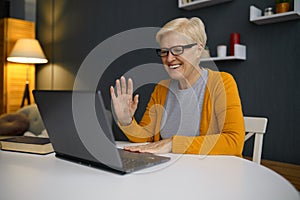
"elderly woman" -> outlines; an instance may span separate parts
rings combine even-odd
[[[126,150],[139,152],[162,153],[166,153],[170,152],[177,153],[202,154],[217,154],[241,156],[243,148],[245,131],[241,104],[238,92],[237,86],[232,76],[227,73],[213,71],[205,68],[199,67],[201,54],[206,44],[206,36],[204,24],[199,18],[194,17],[190,19],[184,18],[175,19],[169,22],[157,33],[156,38],[161,48],[156,50],[157,54],[161,57],[165,69],[170,77],[170,79],[159,82],[152,93],[143,117],[139,123],[133,118],[138,104],[138,95],[133,96],[133,83],[131,79],[126,80],[123,76],[116,81],[116,90],[111,86],[110,91],[114,108],[114,111],[118,121],[118,125],[131,142],[149,142],[149,143],[136,146],[129,146],[125,147]]]

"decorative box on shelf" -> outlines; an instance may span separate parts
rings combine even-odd
[[[255,6],[254,5],[250,6],[250,21],[254,23],[259,25],[287,21],[298,19],[300,19],[300,0],[294,0],[294,10],[292,11],[274,14],[264,16],[263,17],[262,10]]]
[[[213,5],[222,3],[231,1],[233,0],[178,0],[178,7],[183,9],[190,10],[196,9],[198,8],[211,6]]]
[[[235,44],[234,47],[234,54],[233,56],[217,57],[203,58],[202,57],[201,62],[218,61],[233,60],[246,60],[246,46],[244,45],[239,44]]]

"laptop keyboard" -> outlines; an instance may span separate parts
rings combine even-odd
[[[121,149],[119,149],[119,153],[122,160],[123,167],[127,169],[136,168],[140,166],[149,166],[153,163],[159,162],[161,159],[161,157],[153,154],[147,153],[139,153],[131,152]]]
[[[143,166],[147,165],[148,162],[146,162],[143,160],[134,159],[124,158],[123,160],[122,158],[122,163],[124,168],[128,169],[133,168],[136,166]]]

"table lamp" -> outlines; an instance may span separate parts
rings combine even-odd
[[[25,89],[22,101],[21,107],[25,106],[24,105],[25,100],[26,98],[29,105],[30,103],[29,82],[28,72],[29,70],[29,64],[41,64],[46,63],[48,62],[38,40],[34,39],[30,39],[26,38],[27,39],[21,39],[17,40],[10,54],[7,58],[7,61],[11,62],[27,64],[26,75],[26,80]]]

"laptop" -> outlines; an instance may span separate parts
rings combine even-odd
[[[81,91],[76,91],[37,90],[33,91],[34,98],[39,110],[46,129],[55,152],[56,157],[70,161],[122,174],[129,173],[156,165],[162,163],[166,162],[171,159],[168,157],[156,155],[148,153],[136,153],[117,148],[115,142],[112,127],[112,117],[109,118],[108,112],[105,108],[102,96],[100,91],[95,92]]]

